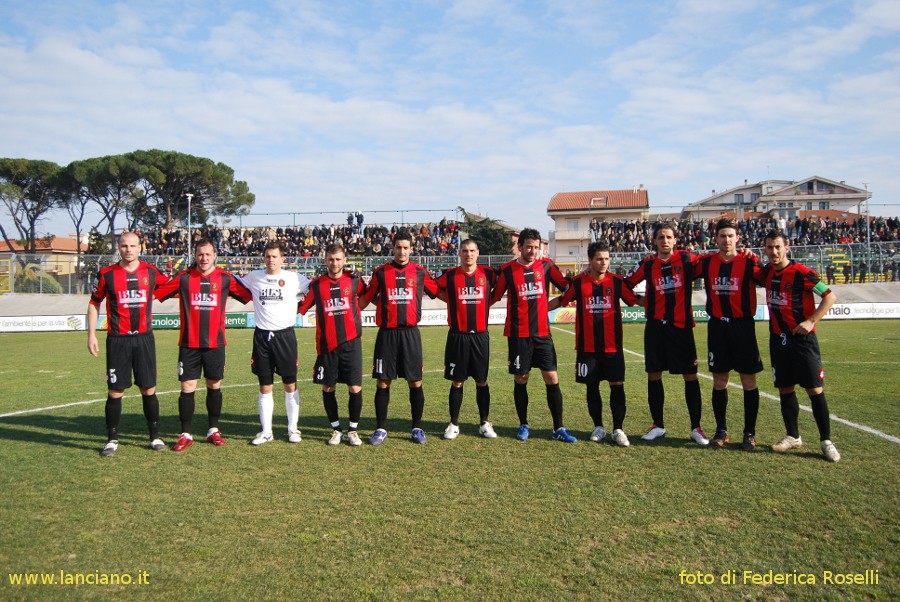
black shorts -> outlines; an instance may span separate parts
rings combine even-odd
[[[576,382],[583,384],[595,384],[601,381],[616,382],[624,382],[625,372],[624,352],[587,352],[579,350],[576,353]]]
[[[813,332],[807,335],[777,334],[770,333],[769,343],[775,388],[785,388],[798,385],[806,389],[823,387],[824,373],[817,336]]]
[[[188,381],[200,379],[202,367],[202,375],[207,379],[217,381],[224,379],[225,365],[225,347],[209,348],[195,348],[179,347],[178,374],[179,381]]]
[[[466,333],[450,331],[446,340],[444,363],[445,363],[444,378],[456,382],[461,382],[470,377],[477,383],[482,383],[487,381],[489,369],[490,345],[490,337],[489,332]]]
[[[418,327],[406,328],[379,328],[376,339],[373,362],[372,377],[381,380],[392,381],[398,378],[403,378],[408,381],[422,381],[423,369],[423,355],[421,337]]]
[[[123,391],[131,387],[133,383],[143,389],[155,387],[157,382],[157,367],[155,345],[155,339],[152,332],[134,335],[122,336],[106,336],[106,361],[108,390]],[[131,380],[134,373],[134,381]]]
[[[649,373],[667,371],[671,374],[696,374],[698,370],[698,363],[693,328],[680,328],[651,319],[647,321],[644,333],[645,370]]]
[[[332,387],[338,382],[353,386],[362,386],[362,347],[360,337],[341,344],[335,349],[317,357],[313,370],[313,380],[315,384]]]
[[[291,384],[297,381],[298,360],[296,335],[293,327],[277,331],[270,331],[256,328],[253,337],[253,344],[251,360],[251,372],[257,376],[260,385],[272,385],[274,381],[274,373],[280,374],[284,384]]]
[[[726,373],[733,370],[741,374],[755,374],[761,372],[763,368],[759,351],[756,334],[755,322],[752,318],[732,319],[727,321],[710,317],[708,328],[708,367],[711,373]]]
[[[508,344],[508,370],[510,374],[528,374],[533,367],[545,371],[557,371],[557,356],[553,342],[552,337],[515,337],[511,336],[507,338]]]

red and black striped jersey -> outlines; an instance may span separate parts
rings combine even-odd
[[[448,269],[435,280],[439,288],[446,291],[448,314],[448,323],[451,331],[472,333],[488,331],[488,319],[491,302],[490,298],[493,287],[497,279],[497,273],[492,267],[477,265],[470,275],[460,266]]]
[[[583,273],[575,277],[572,283],[562,296],[561,306],[576,301],[576,349],[587,352],[611,353],[623,350],[621,301],[633,306],[638,302],[635,294],[625,283],[621,276],[607,272],[600,280],[594,280],[589,274]]]
[[[118,262],[99,270],[97,284],[91,295],[90,303],[98,307],[106,299],[107,325],[108,334],[112,336],[125,336],[152,332],[152,300],[155,289],[168,281],[168,277],[161,273],[156,267],[141,261],[134,271],[128,271]]]
[[[816,305],[812,290],[822,283],[816,271],[802,264],[791,260],[788,265],[781,270],[776,270],[772,264],[764,265],[757,273],[756,282],[765,288],[770,317],[770,332],[776,334],[791,334],[798,325],[809,318],[816,310]],[[829,293],[829,289],[820,287],[823,297]]]
[[[244,303],[252,301],[252,293],[231,274],[216,267],[205,277],[195,267],[176,274],[171,280],[157,289],[155,294],[158,300],[163,300],[177,296],[180,298],[180,331],[179,346],[189,348],[218,348],[226,345],[225,330],[226,304],[228,295]]]
[[[652,255],[641,260],[626,277],[625,282],[632,288],[642,281],[646,282],[645,305],[646,317],[682,328],[693,327],[694,323],[691,302],[691,286],[695,276],[694,261],[699,258],[686,251],[675,251],[665,262],[656,255]]]
[[[751,318],[755,315],[757,305],[754,273],[758,268],[754,256],[739,254],[728,260],[722,258],[719,253],[701,256],[697,263],[697,277],[704,277],[707,298],[706,309],[709,316],[718,319],[726,318],[730,319]]]
[[[376,301],[376,322],[378,326],[389,328],[400,328],[417,326],[421,318],[423,294],[427,293],[432,297],[437,295],[438,289],[433,279],[423,267],[411,262],[401,266],[392,261],[375,269],[363,298],[366,304]]]
[[[507,314],[504,331],[504,335],[522,338],[537,336],[543,337],[550,336],[548,312],[549,285],[553,283],[562,291],[568,287],[569,282],[555,264],[550,259],[540,258],[526,267],[517,260],[513,260],[501,266],[491,301],[492,304],[498,301],[507,293]]]
[[[359,296],[365,292],[365,285],[358,276],[354,276],[349,272],[344,272],[339,278],[333,279],[326,274],[318,277],[313,280],[303,301],[299,304],[298,312],[305,315],[314,304],[316,308],[316,348],[319,355],[332,351],[342,344],[360,337],[362,333],[362,325],[359,304]]]

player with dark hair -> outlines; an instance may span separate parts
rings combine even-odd
[[[737,252],[741,237],[736,220],[724,217],[715,224],[715,236],[718,252],[700,257],[697,267],[698,277],[703,277],[707,296],[706,309],[709,316],[708,331],[708,367],[713,376],[712,405],[717,427],[714,437],[710,441],[710,447],[723,447],[729,440],[727,425],[728,384],[731,370],[738,371],[743,391],[744,427],[741,449],[752,452],[756,447],[755,431],[759,405],[759,392],[755,375],[763,370],[757,341],[754,317],[757,305],[754,273],[757,268],[756,255]]]
[[[630,443],[623,429],[623,424],[626,413],[626,399],[624,387],[625,369],[622,326],[621,301],[633,306],[639,301],[621,276],[609,272],[610,262],[609,244],[603,240],[589,244],[587,252],[589,263],[588,270],[574,277],[573,282],[561,296],[550,301],[550,309],[576,302],[575,343],[577,354],[575,372],[576,382],[585,384],[588,411],[595,426],[589,440],[597,442],[603,441],[607,434],[602,417],[602,399],[599,386],[602,380],[609,381],[610,393],[609,403],[613,421],[612,441],[620,446],[627,447]]]
[[[343,439],[335,390],[338,382],[348,385],[348,410],[349,418],[347,440],[352,447],[361,445],[358,428],[362,407],[362,350],[361,341],[362,327],[359,302],[359,297],[365,292],[365,285],[358,275],[344,269],[346,261],[346,255],[343,245],[335,243],[327,246],[325,250],[326,273],[314,279],[305,298],[298,308],[299,313],[306,314],[314,305],[316,309],[316,343],[317,357],[313,371],[313,382],[322,386],[323,405],[333,431],[327,444],[338,445]]]
[[[439,297],[447,302],[449,330],[445,347],[444,366],[444,378],[451,381],[449,393],[449,406],[450,422],[444,432],[444,439],[455,439],[459,433],[459,416],[462,404],[464,382],[471,376],[476,384],[476,401],[479,412],[480,424],[479,433],[486,438],[496,438],[496,434],[489,420],[490,404],[490,390],[487,380],[489,371],[490,343],[488,324],[491,290],[498,276],[492,267],[478,265],[479,247],[475,239],[467,239],[461,243],[459,250],[461,265],[447,270],[435,280],[441,290]]]
[[[437,296],[438,288],[426,269],[410,261],[413,237],[407,229],[399,229],[393,238],[393,260],[375,269],[359,308],[364,309],[369,303],[376,302],[376,322],[379,327],[375,345],[372,376],[378,380],[375,396],[375,406],[377,427],[370,439],[371,445],[380,445],[387,437],[387,412],[390,399],[390,386],[392,381],[400,376],[408,381],[412,423],[411,437],[414,442],[421,444],[426,442],[426,435],[421,426],[425,398],[422,387],[423,357],[421,337],[418,327],[421,316],[422,300],[425,293],[432,297]]]
[[[274,240],[266,243],[263,253],[264,269],[254,270],[239,280],[252,292],[256,326],[254,331],[251,361],[251,370],[257,376],[259,384],[258,407],[262,431],[250,442],[257,446],[273,441],[274,387],[274,374],[280,374],[283,383],[287,421],[288,442],[299,443],[302,439],[298,426],[299,418],[299,391],[297,387],[298,354],[295,330],[298,298],[309,289],[309,278],[297,272],[282,270],[286,256],[282,241]]]
[[[653,423],[641,439],[652,440],[665,436],[664,413],[665,393],[662,378],[663,371],[682,375],[684,380],[685,400],[689,412],[691,427],[690,438],[699,445],[706,446],[709,442],[700,424],[702,409],[702,397],[697,375],[697,355],[693,332],[694,322],[691,301],[691,285],[696,276],[694,264],[695,257],[690,252],[676,249],[676,237],[674,227],[666,222],[654,226],[653,239],[657,253],[641,260],[626,277],[626,283],[633,288],[641,282],[646,282],[645,306],[646,320],[644,336],[645,369],[648,376],[648,403]]]
[[[152,302],[154,290],[168,280],[157,268],[140,260],[141,240],[134,232],[125,232],[120,235],[118,243],[119,261],[99,271],[96,286],[91,295],[87,310],[86,321],[88,336],[88,350],[94,357],[98,356],[99,348],[96,332],[100,304],[105,300],[107,316],[106,361],[108,392],[105,408],[107,441],[100,454],[104,456],[112,456],[118,448],[118,433],[121,417],[123,392],[132,386],[132,376],[141,393],[144,414],[148,424],[151,450],[164,451],[165,445],[159,437],[159,402],[156,394],[157,366],[154,335],[152,328]]]
[[[549,288],[551,283],[562,291],[568,287],[569,282],[555,264],[551,260],[541,257],[542,240],[538,230],[527,228],[520,232],[517,244],[520,255],[500,268],[499,278],[492,294],[491,304],[496,303],[507,293],[507,315],[504,332],[508,342],[508,370],[514,377],[514,401],[520,424],[517,434],[518,439],[524,441],[529,438],[528,407],[529,401],[527,385],[532,366],[540,369],[546,388],[547,402],[553,422],[552,439],[572,443],[578,440],[563,427],[563,401],[560,389],[557,368],[557,356],[549,326],[548,309]]]
[[[209,239],[203,238],[196,241],[194,248],[194,265],[177,274],[168,282],[156,290],[156,299],[163,300],[174,297],[180,297],[180,327],[178,373],[181,389],[178,403],[182,434],[173,449],[180,452],[193,444],[191,428],[195,406],[195,393],[201,373],[205,378],[207,390],[206,401],[209,423],[206,440],[219,447],[226,444],[217,425],[223,408],[221,386],[225,370],[225,322],[227,297],[232,297],[245,304],[252,300],[252,293],[230,273],[216,266],[217,255],[215,247]]]
[[[771,447],[775,451],[782,452],[803,446],[798,427],[799,405],[795,390],[797,383],[805,389],[811,402],[812,410],[819,432],[822,452],[827,460],[837,462],[842,458],[831,440],[829,410],[823,387],[824,373],[815,326],[827,313],[836,300],[836,296],[819,278],[814,270],[789,258],[790,248],[788,238],[782,230],[773,230],[765,235],[765,253],[770,262],[757,273],[756,282],[766,289],[770,318],[770,339],[769,344],[775,387],[779,390],[782,416],[787,432],[785,437]],[[813,292],[822,298],[816,308]]]

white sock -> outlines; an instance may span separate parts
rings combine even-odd
[[[262,432],[266,434],[272,434],[272,425],[274,409],[274,399],[272,393],[260,393],[258,397],[258,403],[260,420]]]
[[[299,390],[285,393],[285,404],[288,426],[288,432],[295,432],[298,430],[299,412]]]

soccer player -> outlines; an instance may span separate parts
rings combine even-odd
[[[547,402],[553,422],[552,439],[573,443],[578,440],[563,427],[563,403],[557,371],[557,356],[549,327],[548,308],[549,287],[552,282],[561,290],[565,290],[570,283],[551,260],[540,257],[542,240],[538,230],[527,228],[520,232],[517,244],[520,254],[517,258],[503,265],[493,292],[491,302],[496,303],[507,293],[507,314],[504,331],[508,344],[508,372],[514,376],[514,401],[520,424],[516,438],[524,442],[531,435],[528,420],[528,398],[527,384],[532,366],[540,369],[546,388]]]
[[[164,451],[165,445],[159,437],[159,403],[156,395],[157,367],[154,335],[152,329],[152,296],[155,289],[169,279],[156,268],[140,260],[141,240],[134,232],[123,232],[119,238],[118,247],[120,258],[118,262],[100,270],[87,309],[86,320],[88,336],[88,350],[93,356],[98,357],[99,347],[96,331],[100,303],[106,300],[107,323],[106,358],[108,393],[105,408],[107,441],[100,454],[109,457],[116,452],[124,391],[132,386],[132,376],[141,393],[144,414],[148,424],[151,450]]]
[[[299,412],[299,391],[297,387],[298,356],[296,335],[294,330],[299,296],[308,290],[310,281],[307,277],[297,272],[282,270],[285,256],[283,243],[277,240],[266,243],[263,253],[265,269],[252,271],[240,280],[252,294],[256,326],[254,331],[251,367],[259,382],[258,407],[262,431],[250,442],[257,447],[273,440],[274,386],[274,374],[280,374],[283,383],[287,420],[288,442],[299,443],[302,439],[298,428]]]
[[[576,382],[586,385],[586,397],[588,410],[594,424],[594,429],[590,437],[591,441],[599,442],[605,439],[607,432],[603,424],[602,413],[602,399],[599,386],[602,380],[608,381],[610,388],[609,400],[613,423],[612,439],[618,446],[628,447],[630,443],[623,429],[623,424],[626,413],[626,399],[624,387],[625,368],[620,301],[634,306],[639,300],[620,276],[609,272],[610,262],[609,244],[601,241],[592,243],[588,247],[589,268],[587,272],[577,275],[563,295],[550,301],[550,309],[576,302]]]
[[[435,280],[441,291],[439,296],[447,302],[449,330],[445,347],[444,378],[451,381],[449,393],[449,406],[450,422],[444,432],[444,439],[455,439],[459,433],[459,416],[462,404],[464,383],[471,376],[476,384],[476,401],[479,412],[480,424],[479,433],[486,438],[496,438],[496,433],[489,421],[490,403],[490,389],[487,381],[489,369],[490,345],[490,335],[488,331],[488,318],[492,288],[497,278],[496,271],[489,266],[478,266],[479,246],[473,238],[462,242],[458,253],[462,265],[447,270]]]
[[[836,300],[836,296],[819,278],[814,270],[789,258],[790,246],[784,231],[774,230],[765,235],[765,253],[770,262],[757,273],[756,280],[759,285],[765,287],[770,315],[770,337],[769,344],[775,387],[779,390],[782,416],[787,432],[785,437],[771,447],[780,452],[803,446],[798,427],[799,403],[794,389],[797,384],[806,389],[820,436],[821,448],[826,459],[836,463],[842,458],[830,438],[830,416],[823,387],[824,375],[815,324],[825,316]],[[813,292],[822,298],[816,308]]]
[[[707,299],[706,309],[709,316],[708,331],[708,367],[713,376],[712,405],[717,426],[715,434],[708,444],[712,447],[723,447],[729,440],[726,421],[729,377],[732,370],[738,372],[743,390],[744,416],[744,427],[741,450],[752,451],[756,448],[755,431],[759,405],[759,392],[755,375],[763,370],[756,335],[754,317],[757,305],[754,272],[757,268],[755,255],[738,252],[737,248],[741,238],[735,219],[723,218],[715,225],[715,239],[718,249],[717,253],[702,256],[697,263],[697,275],[704,278]]]
[[[437,285],[424,268],[410,261],[412,237],[408,230],[400,228],[394,236],[393,245],[393,260],[377,268],[373,274],[360,305],[363,310],[369,303],[376,302],[376,322],[379,327],[375,345],[372,377],[378,379],[375,395],[376,429],[369,440],[372,445],[380,445],[387,437],[387,412],[390,399],[390,384],[398,377],[406,378],[408,384],[412,423],[411,439],[416,443],[422,444],[426,442],[426,436],[421,424],[425,401],[422,387],[423,359],[421,336],[417,325],[421,318],[423,293],[433,297],[438,293]]]
[[[181,391],[178,402],[182,434],[173,449],[180,452],[193,444],[191,428],[195,405],[195,393],[201,372],[205,379],[207,389],[206,398],[209,426],[206,440],[217,446],[226,445],[218,426],[222,405],[221,383],[224,377],[226,340],[225,333],[226,303],[228,295],[245,304],[252,300],[252,293],[231,274],[216,266],[217,252],[210,239],[200,238],[194,246],[194,265],[174,276],[170,281],[158,288],[155,294],[158,300],[180,297],[180,326],[178,376],[181,383]]]
[[[700,424],[702,409],[701,392],[697,374],[697,355],[693,331],[694,323],[691,302],[691,285],[695,278],[694,257],[689,251],[677,250],[674,227],[667,223],[659,223],[653,229],[653,239],[657,253],[641,260],[626,277],[626,283],[632,288],[642,281],[646,282],[645,307],[646,320],[644,337],[645,367],[648,377],[648,403],[653,423],[641,439],[652,440],[665,436],[664,413],[665,394],[662,378],[663,371],[682,375],[684,380],[685,399],[691,422],[691,439],[699,445],[707,446],[709,442]]]
[[[359,276],[345,269],[346,255],[344,247],[336,243],[327,246],[325,250],[326,273],[314,279],[305,298],[298,308],[299,313],[306,314],[312,306],[316,306],[316,335],[317,357],[313,372],[313,382],[322,385],[323,404],[333,431],[327,444],[338,445],[343,439],[335,390],[338,382],[346,384],[349,392],[348,409],[349,419],[347,439],[351,446],[360,446],[362,442],[358,434],[358,428],[362,407],[362,351],[361,340],[362,328],[359,300],[366,287]]]

